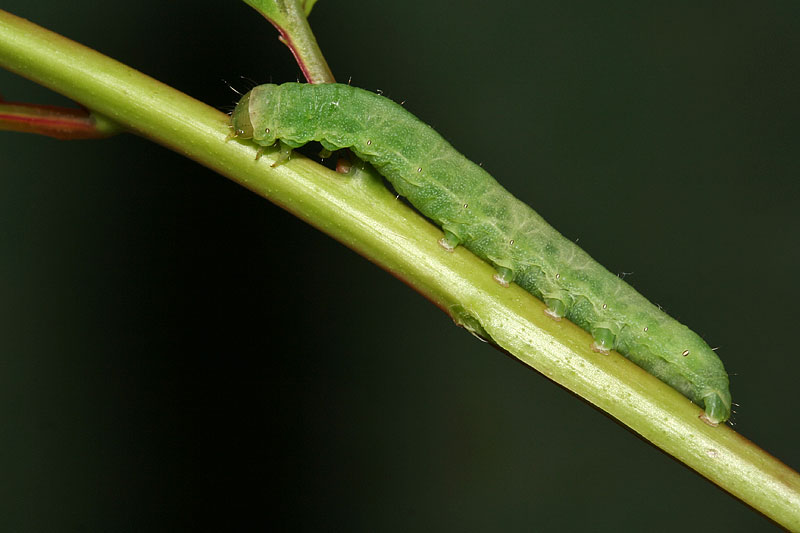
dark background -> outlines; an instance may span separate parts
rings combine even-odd
[[[361,257],[255,195],[194,163],[130,134],[101,141],[66,142],[0,131],[0,529],[6,531],[173,530],[198,528],[373,531],[696,530],[754,531],[772,528],[768,521],[547,379],[476,340],[417,294]],[[633,273],[627,281],[716,346],[731,375],[737,430],[791,466],[800,467],[797,378],[800,367],[795,302],[800,301],[798,231],[800,8],[796,2],[575,2],[509,1],[494,10],[484,1],[417,0],[401,2],[320,0],[310,21],[336,77],[401,101],[612,271]],[[244,90],[252,83],[294,81],[300,73],[270,25],[242,2],[125,2],[4,0],[3,8],[101,51],[222,110],[238,99],[222,80]],[[0,91],[7,100],[67,104],[63,98],[3,70]]]

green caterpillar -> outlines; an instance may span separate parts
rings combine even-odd
[[[564,238],[528,206],[514,197],[484,170],[459,153],[435,131],[399,105],[382,96],[347,85],[286,83],[282,85],[267,84],[255,87],[240,100],[231,116],[235,136],[267,147],[279,142],[292,149],[317,140],[327,151],[349,148],[359,157],[371,163],[411,204],[445,231],[440,244],[450,251],[460,243],[496,268],[495,280],[505,285],[513,281],[543,301],[553,319],[567,318],[593,335],[593,349],[604,353],[613,348],[705,409],[703,418],[713,425],[728,419],[731,409],[728,376],[716,353],[696,334],[667,315],[615,275],[610,273],[570,240]]]

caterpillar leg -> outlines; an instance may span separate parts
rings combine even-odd
[[[345,147],[336,144],[328,141],[328,140],[323,139],[319,141],[322,146],[322,148],[318,154],[320,158],[325,159],[330,157],[339,151],[344,149]],[[351,153],[350,156],[355,157]]]
[[[444,236],[438,242],[446,251],[451,252],[459,245],[461,241],[456,235],[444,229]]]
[[[718,393],[713,393],[703,398],[704,409],[704,413],[700,415],[700,419],[706,423],[714,427],[718,426],[719,423],[727,420],[730,415],[730,403],[726,404],[723,398]]]
[[[513,271],[505,267],[495,265],[497,272],[493,275],[494,280],[504,287],[508,287],[509,283],[513,281],[514,277]]]
[[[561,300],[556,298],[545,298],[544,301],[547,307],[544,312],[549,316],[555,320],[559,321],[566,315],[567,307],[565,303]]]
[[[279,149],[276,161],[270,166],[274,168],[281,165],[287,162],[290,158],[292,151],[292,147],[280,140],[278,141]],[[263,148],[260,148],[257,157],[258,160],[263,152]]]
[[[607,354],[614,348],[615,338],[616,337],[608,328],[599,327],[592,329],[591,333],[594,339],[592,346],[593,351],[603,354]]]

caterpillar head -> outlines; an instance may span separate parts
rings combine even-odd
[[[242,139],[254,139],[258,144],[266,146],[274,143],[276,139],[276,128],[271,124],[274,113],[278,85],[267,84],[255,87],[243,96],[236,106],[231,117],[231,121],[234,131],[233,136]]]

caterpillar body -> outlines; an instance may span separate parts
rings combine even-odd
[[[731,404],[728,376],[716,353],[696,334],[660,310],[621,279],[604,268],[571,241],[562,236],[527,205],[514,197],[482,168],[466,158],[430,127],[390,99],[349,85],[288,83],[259,85],[243,96],[231,116],[235,136],[269,147],[279,141],[294,149],[314,140],[330,151],[347,148],[374,166],[414,207],[441,227],[445,234],[440,242],[447,250],[461,244],[496,268],[495,278],[503,285],[513,281],[545,303],[552,318],[565,317],[590,333],[594,340],[593,349],[603,352],[614,349],[704,408],[704,419],[714,425],[729,419]]]

